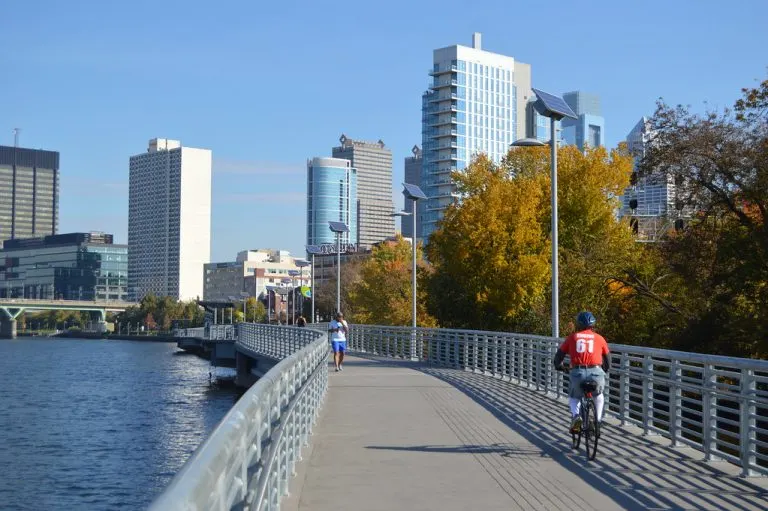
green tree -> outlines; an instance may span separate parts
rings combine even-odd
[[[340,299],[342,312],[350,319],[354,317],[355,309],[355,305],[350,296],[350,290],[355,282],[359,281],[362,262],[361,257],[353,257],[342,261],[341,280],[341,295]],[[315,299],[316,312],[325,320],[330,320],[336,310],[336,274],[334,271],[322,285],[318,286],[317,293]]]
[[[373,248],[371,256],[363,262],[360,271],[360,279],[351,285],[349,297],[354,304],[354,314],[349,320],[360,323],[403,326],[412,324],[412,284],[411,280],[412,246],[399,234],[395,241],[383,243]],[[436,327],[436,319],[428,314],[426,306],[426,291],[417,285],[417,325],[427,327]],[[416,278],[424,282],[423,274],[428,270],[426,263],[422,261],[422,248],[417,245],[417,258],[419,262]]]

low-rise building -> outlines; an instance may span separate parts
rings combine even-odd
[[[292,256],[288,251],[269,249],[239,251],[234,262],[211,263],[204,265],[204,300],[225,300],[235,297],[239,299],[246,295],[257,297],[264,295],[269,287],[275,287],[310,286],[310,271],[306,267],[302,272],[302,267],[296,262],[302,260]]]
[[[0,297],[9,298],[122,301],[127,299],[128,246],[113,244],[113,235],[98,232],[61,234],[34,238],[6,240],[1,251],[0,272]]]

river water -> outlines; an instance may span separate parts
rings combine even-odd
[[[175,343],[39,338],[22,338],[15,340],[0,340],[0,510],[130,510],[146,508],[238,399],[238,391],[209,385],[209,362],[177,350]]]

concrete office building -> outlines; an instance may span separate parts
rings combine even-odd
[[[6,240],[0,254],[4,262],[0,269],[0,297],[9,298],[117,301],[123,301],[127,298],[128,249],[127,245],[115,245],[111,234],[92,232],[63,234],[25,239]]]
[[[211,150],[183,147],[179,141],[164,139],[151,139],[147,153],[130,157],[128,243],[129,249],[129,292],[132,298],[138,300],[149,293],[185,300],[203,298],[203,266],[210,261],[211,173]]]
[[[307,162],[307,245],[336,244],[336,236],[329,228],[329,221],[344,222],[349,228],[349,232],[342,235],[341,243],[345,245],[358,244],[358,174],[356,170],[348,159],[315,157]]]
[[[404,178],[406,183],[422,187],[422,183],[421,176],[423,159],[421,150],[417,144],[412,149],[413,156],[405,158],[404,167]],[[413,229],[413,219],[410,217],[400,217],[401,225],[401,232],[403,237],[414,238]],[[404,211],[412,212],[412,200],[404,199]],[[417,238],[420,236],[422,223],[417,212],[416,227]]]
[[[526,106],[531,95],[531,65],[516,62],[514,58],[482,50],[480,33],[474,33],[472,47],[456,45],[433,51],[432,86],[422,97],[422,134],[423,160],[422,179],[423,189],[429,200],[419,202],[419,216],[423,223],[421,236],[428,237],[436,228],[446,207],[455,200],[455,188],[450,176],[452,171],[464,169],[476,155],[483,153],[497,163],[506,155],[509,145],[526,134]]]
[[[394,225],[392,193],[392,154],[382,141],[372,142],[351,139],[342,134],[340,138],[341,145],[332,149],[332,157],[349,160],[352,166],[357,172],[358,226],[356,243],[361,246],[369,247],[376,243],[394,235],[395,230]]]
[[[599,96],[580,91],[576,91],[563,94],[563,99],[571,108],[579,119],[571,119],[565,118],[560,121],[562,143],[569,145],[576,145],[580,150],[584,150],[585,146],[596,147],[605,146],[605,121],[602,113]]]
[[[31,238],[56,234],[58,230],[59,192],[59,152],[4,146],[0,146],[0,239]]]

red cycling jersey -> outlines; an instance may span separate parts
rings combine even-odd
[[[609,350],[606,340],[600,335],[589,329],[574,333],[568,336],[562,344],[559,349],[570,356],[571,366],[584,365],[602,365],[604,355],[609,355]]]

